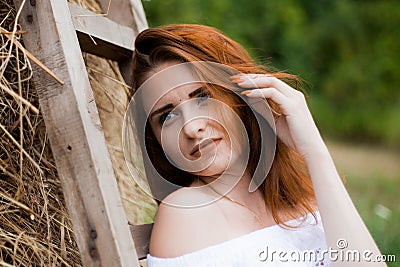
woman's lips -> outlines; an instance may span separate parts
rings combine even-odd
[[[200,157],[202,153],[200,152],[202,151],[204,153],[208,151],[208,149],[212,147],[217,145],[217,141],[218,142],[222,139],[220,138],[208,138],[201,141],[193,147],[192,151],[190,153],[191,156]]]

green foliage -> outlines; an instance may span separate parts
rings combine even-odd
[[[387,0],[371,1],[343,0],[339,1],[277,0],[183,0],[152,0],[143,2],[150,26],[154,26],[177,23],[193,23],[210,25],[219,29],[233,39],[240,43],[259,61],[263,63],[270,62],[276,67],[299,75],[313,85],[309,90],[310,105],[316,120],[322,130],[332,136],[343,138],[354,138],[382,143],[400,148],[400,26],[400,2]]]

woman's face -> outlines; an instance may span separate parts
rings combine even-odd
[[[204,83],[196,82],[181,85],[167,92],[159,97],[155,104],[147,103],[148,98],[144,97],[142,99],[145,107],[149,107],[148,119],[155,136],[173,165],[181,169],[200,176],[217,176],[230,169],[240,158],[243,142],[239,140],[237,136],[240,132],[239,118],[233,110],[225,104],[215,99],[211,98],[208,90]]]

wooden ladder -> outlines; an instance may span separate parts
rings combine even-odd
[[[33,64],[33,77],[52,150],[63,189],[65,199],[84,266],[104,266],[108,267],[125,266],[139,266],[139,260],[145,257],[148,251],[148,244],[152,225],[133,226],[128,223],[123,207],[111,162],[82,54],[82,51],[118,61],[122,74],[127,84],[131,84],[130,67],[134,39],[139,32],[148,27],[140,0],[112,0],[113,7],[107,17],[96,14],[63,0],[13,0],[17,10],[24,4],[19,20],[23,30],[27,31],[23,40],[26,48],[63,81],[58,82],[37,66]],[[110,0],[99,0],[104,10]]]

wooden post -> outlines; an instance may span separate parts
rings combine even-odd
[[[140,0],[110,0],[98,0],[101,6],[103,11],[106,12],[109,5],[110,7],[107,17],[108,18],[122,25],[132,28],[135,33],[135,36],[143,30],[148,28],[148,26],[143,7]],[[131,58],[127,59],[118,61],[121,73],[127,85],[132,85],[132,73]]]
[[[26,48],[48,67],[64,82],[63,86],[50,77],[39,68],[35,67],[34,72],[34,80],[53,153],[62,184],[65,199],[84,266],[139,266],[132,238],[122,204],[113,170],[107,149],[92,91],[89,82],[81,52],[66,0],[40,0],[38,1],[27,1],[19,21],[26,33],[23,40]],[[22,0],[14,0],[16,8],[20,7]]]
[[[148,27],[148,26],[143,7],[140,0],[110,0],[98,0],[103,11],[106,12],[109,6],[109,12],[107,16],[109,18],[121,25],[123,25],[131,28],[135,31],[136,35],[140,32]]]

